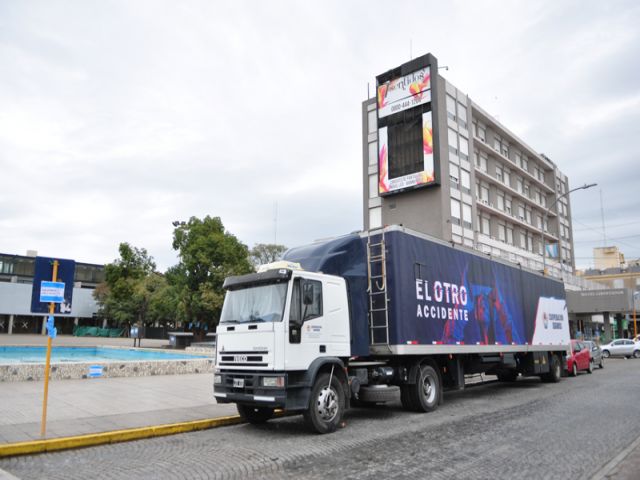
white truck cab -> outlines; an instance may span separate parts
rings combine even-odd
[[[341,367],[350,354],[350,333],[349,310],[345,280],[340,277],[304,271],[298,265],[287,262],[263,266],[258,273],[228,278],[224,286],[227,291],[217,332],[217,354],[214,381],[214,394],[218,402],[236,402],[240,412],[246,419],[255,423],[269,419],[275,407],[290,410],[307,410],[314,379],[322,368],[333,370],[335,379],[345,384],[339,386],[346,389],[346,379],[343,369],[336,373],[336,366]]]

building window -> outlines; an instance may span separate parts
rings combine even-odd
[[[496,165],[496,178],[499,182],[503,182],[503,169],[500,165]]]
[[[531,210],[527,208],[525,211],[525,216],[527,223],[532,224],[531,217]]]
[[[511,186],[510,181],[510,170],[506,168],[505,168],[503,172],[503,183],[508,186],[510,187]]]
[[[450,179],[451,185],[455,190],[459,189],[459,178],[458,167],[452,164],[451,166],[450,164]]]
[[[495,136],[494,134],[494,147],[492,148],[498,152],[502,151],[501,150],[501,141],[502,141],[500,136],[496,134]]]
[[[457,138],[458,136],[456,131],[450,128],[448,130],[448,136],[449,152],[455,155],[459,154],[458,153],[458,142]]]
[[[501,145],[501,153],[504,157],[508,158],[509,156],[509,147],[507,143],[503,141]]]
[[[455,223],[456,225],[460,225],[461,219],[461,215],[460,211],[461,207],[461,202],[456,199],[451,198],[451,209],[452,223]]]
[[[517,178],[516,181],[516,190],[520,193],[524,192],[523,191],[523,181],[521,178]]]
[[[501,191],[497,191],[496,199],[497,201],[497,208],[502,211],[504,211],[505,205],[505,196],[503,192]]]
[[[369,175],[369,198],[374,198],[378,196],[378,176],[379,175],[375,174],[373,175]]]
[[[373,110],[368,113],[368,132],[369,134],[376,133],[377,131],[377,110]]]
[[[513,227],[507,226],[506,229],[506,235],[507,243],[511,245],[515,244],[514,243],[514,232]]]
[[[461,174],[460,178],[462,190],[465,193],[469,193],[471,192],[470,187],[470,172],[467,171],[463,169],[462,168],[460,172]]]
[[[458,103],[458,122],[463,128],[467,129],[467,111],[466,106],[460,103]]]
[[[527,157],[523,157],[522,160],[522,169],[528,172],[528,161]]]
[[[489,218],[485,217],[486,216],[481,216],[481,233],[490,236],[490,222]]]
[[[451,96],[447,94],[446,97],[447,114],[448,118],[454,121],[456,121],[456,103],[455,99]]]
[[[466,228],[472,229],[473,228],[472,219],[472,209],[470,205],[462,203],[462,218],[465,229]]]
[[[466,161],[468,160],[469,156],[468,141],[465,137],[461,136],[459,136],[459,154],[460,158]]]
[[[499,223],[498,226],[498,239],[503,242],[507,241],[506,240],[506,228],[505,224]]]
[[[538,214],[537,216],[536,214],[536,222],[537,228],[542,229],[542,216]]]
[[[487,171],[487,157],[484,153],[480,153],[480,154],[476,156],[476,165],[478,169],[486,173]]]
[[[522,161],[520,152],[516,151],[514,155],[514,159],[515,163],[517,166],[521,166],[522,162],[521,164]]]
[[[518,205],[518,216],[519,220],[524,221],[525,217],[525,210],[523,205]]]
[[[480,197],[483,202],[488,204],[489,198],[489,189],[487,186],[483,185],[482,184],[480,191]]]
[[[529,199],[530,189],[528,182],[524,182],[524,195]]]
[[[505,199],[505,210],[510,216],[512,213],[512,199],[510,196],[506,196]]]
[[[525,249],[526,251],[527,245],[527,240],[526,233],[523,231],[521,231],[519,236],[520,238],[520,248]]]
[[[477,135],[477,136],[481,141],[486,143],[486,131],[485,127],[481,124],[478,124]]]

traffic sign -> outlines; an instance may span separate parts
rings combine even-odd
[[[75,261],[71,260],[57,259],[58,266],[56,282],[51,282],[53,278],[53,264],[56,259],[47,257],[36,257],[31,303],[31,313],[37,313],[48,314],[52,313],[57,314],[71,314],[73,291],[75,272]],[[55,283],[59,283],[63,284],[63,299],[59,301],[47,299],[42,301],[41,296],[43,285],[50,286]],[[60,300],[59,289],[54,291],[46,289],[45,292],[45,299],[47,292],[56,294],[58,300]],[[55,307],[53,312],[49,312],[49,303],[55,303]]]

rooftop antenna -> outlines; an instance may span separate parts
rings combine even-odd
[[[600,197],[601,217],[602,224],[603,238],[603,247],[606,247],[607,245],[606,233],[605,224],[604,212],[603,203],[602,189],[600,189]]]
[[[274,244],[278,245],[277,244],[277,226],[278,208],[278,204],[276,200],[274,203]]]

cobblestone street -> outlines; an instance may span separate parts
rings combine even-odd
[[[347,427],[333,434],[320,436],[308,432],[300,416],[278,419],[260,427],[242,425],[201,432],[66,452],[0,460],[0,468],[22,479],[51,478],[69,479],[78,478],[313,478],[436,478],[477,479],[558,478],[568,479],[589,478],[638,437],[637,422],[640,412],[637,396],[640,379],[640,360],[610,360],[604,370],[563,379],[560,384],[545,384],[536,379],[521,379],[515,385],[492,383],[445,395],[445,404],[434,413],[423,415],[404,412],[399,405],[351,410],[346,417]]]

